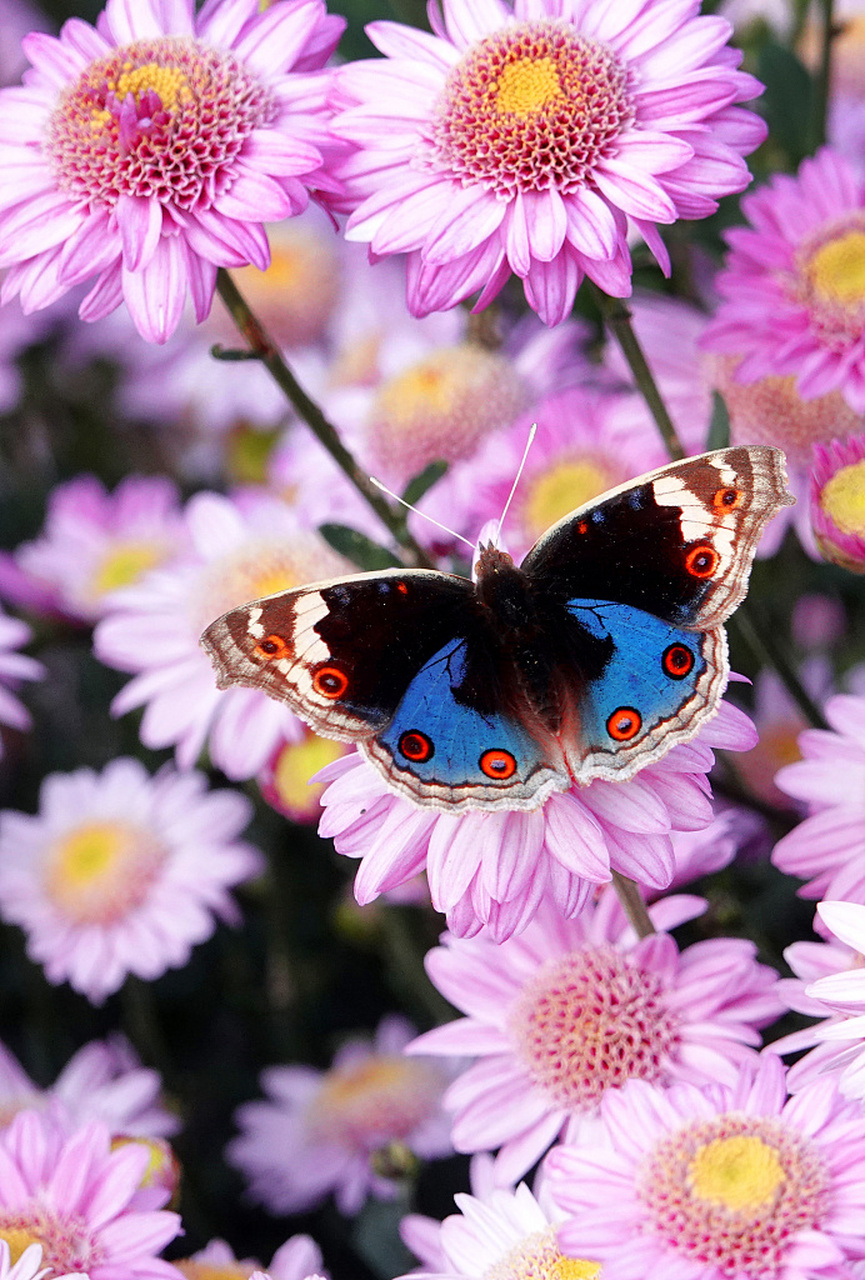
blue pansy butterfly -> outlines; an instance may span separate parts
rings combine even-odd
[[[771,447],[733,447],[673,463],[610,491],[551,526],[519,565],[492,545],[480,549],[475,582],[443,572],[403,569],[359,574],[265,597],[228,612],[208,627],[201,640],[215,664],[219,686],[248,685],[283,700],[323,736],[355,742],[396,791],[421,805],[450,810],[539,807],[551,793],[596,780],[623,781],[693,736],[716,711],[729,674],[724,622],[743,599],[756,546],[767,521],[789,503],[783,453]]]

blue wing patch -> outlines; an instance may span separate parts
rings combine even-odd
[[[457,698],[466,674],[465,639],[455,639],[437,652],[411,681],[387,728],[364,746],[365,751],[384,769],[391,783],[408,795],[441,796],[443,809],[453,805],[453,792],[471,797],[476,807],[535,808],[552,790],[565,790],[571,784],[568,776],[549,765],[540,746],[520,723],[506,714],[483,714]]]
[[[566,606],[567,612],[596,639],[612,641],[612,653],[601,675],[588,684],[579,702],[580,731],[586,746],[615,751],[618,745],[636,740],[669,721],[678,721],[687,705],[696,695],[707,666],[703,651],[704,634],[684,631],[630,605],[590,599],[571,599]]]

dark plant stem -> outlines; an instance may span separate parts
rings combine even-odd
[[[637,883],[613,869],[612,879],[617,894],[631,924],[640,938],[648,937],[656,931],[650,918]]]
[[[834,21],[834,0],[819,0],[817,7],[820,14],[820,62],[815,75],[815,94],[813,120],[813,150],[821,146],[826,142],[827,117],[831,75],[832,51],[833,41],[837,33]]]
[[[251,353],[268,371],[296,411],[395,539],[406,551],[415,565],[432,567],[430,560],[408,531],[402,518],[390,506],[371,482],[342,443],[335,428],[319,407],[300,386],[274,343],[243,297],[227,270],[220,268],[217,275],[217,289],[236,326],[248,345]]]
[[[620,299],[611,297],[598,288],[593,286],[593,293],[605,322],[620,346],[636,383],[654,419],[666,448],[673,460],[683,459],[687,456],[651,371],[632,324],[630,311]]]
[[[822,712],[803,685],[789,655],[778,642],[770,625],[757,626],[750,610],[742,607],[729,623],[740,635],[760,663],[775,670],[790,695],[811,727],[825,729],[829,727]]]

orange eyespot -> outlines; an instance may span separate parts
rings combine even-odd
[[[685,560],[685,567],[688,573],[699,579],[705,579],[711,577],[717,568],[720,561],[720,555],[708,544],[700,544],[689,551]]]
[[[434,756],[434,745],[430,738],[419,731],[406,731],[401,736],[398,743],[399,750],[406,759],[415,762],[426,762]]]
[[[345,693],[349,683],[348,677],[339,669],[333,666],[323,666],[315,673],[312,679],[312,685],[315,692],[328,699],[338,699]]]
[[[673,644],[666,649],[662,656],[662,663],[663,669],[667,675],[674,679],[681,679],[688,675],[694,666],[694,656],[691,650],[680,644]]]
[[[396,589],[400,594],[404,595],[408,595],[408,587],[406,583],[400,580],[396,585]]]
[[[486,776],[498,780],[511,778],[517,769],[517,761],[511,753],[501,749],[491,749],[484,752],[479,759],[479,767]]]
[[[735,510],[741,505],[744,497],[743,491],[739,490],[734,487],[722,487],[717,490],[713,497],[713,506],[719,510]]]
[[[582,519],[578,524],[577,528],[579,533],[582,535],[586,534],[588,530],[588,522]]]
[[[253,651],[255,655],[267,661],[271,661],[290,656],[290,650],[285,640],[277,634],[271,634],[257,644]]]
[[[642,718],[636,709],[629,707],[621,707],[616,709],[608,719],[606,725],[609,734],[615,741],[627,741],[635,737],[642,727]]]

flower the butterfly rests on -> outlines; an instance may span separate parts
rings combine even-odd
[[[597,780],[624,781],[694,735],[717,710],[729,673],[723,623],[744,597],[755,548],[768,519],[790,502],[782,453],[768,446],[715,451],[661,468],[606,494],[556,523],[534,546],[519,568],[495,546],[481,548],[476,581],[428,570],[392,570],[325,582],[261,599],[227,613],[208,627],[201,640],[214,662],[220,687],[237,684],[259,688],[284,701],[322,735],[355,742],[392,788],[416,804],[446,810],[538,809],[552,793]]]

